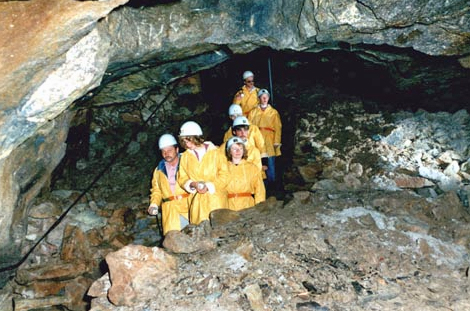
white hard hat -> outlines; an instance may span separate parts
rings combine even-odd
[[[248,120],[245,116],[239,116],[235,118],[233,122],[232,127],[233,128],[237,126],[246,125],[244,126],[249,126],[250,124]]]
[[[179,136],[199,136],[203,135],[202,129],[201,128],[196,122],[192,121],[187,121],[181,126]]]
[[[174,136],[170,134],[163,134],[159,139],[158,143],[159,149],[162,149],[166,147],[171,146],[177,145],[177,142]]]
[[[264,89],[261,89],[258,93],[258,97],[262,96],[264,94],[268,94],[266,95],[270,96],[270,92],[269,94],[268,90]]]
[[[254,76],[253,72],[249,71],[245,71],[243,74],[243,80],[245,80],[250,77],[254,77]]]
[[[229,150],[231,146],[235,143],[241,143],[245,145],[246,143],[246,139],[235,136],[233,136],[227,141],[226,145],[226,149]]]
[[[228,111],[229,116],[236,115],[241,115],[243,114],[241,106],[237,104],[231,104]]]

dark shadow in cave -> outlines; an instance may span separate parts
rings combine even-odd
[[[235,92],[243,85],[241,75],[246,69],[254,72],[257,87],[268,89],[271,93],[268,63],[270,61],[273,90],[273,106],[279,111],[283,123],[282,148],[283,155],[277,159],[279,183],[274,192],[283,197],[284,190],[282,177],[293,165],[294,136],[298,119],[305,113],[330,108],[334,99],[357,98],[362,101],[366,111],[388,113],[403,110],[415,111],[421,108],[430,112],[443,111],[453,112],[466,107],[470,93],[468,87],[470,80],[468,70],[461,67],[456,58],[428,56],[410,49],[402,49],[386,46],[353,46],[346,45],[337,50],[327,50],[315,53],[311,52],[279,52],[268,49],[261,49],[245,55],[235,55],[229,60],[214,68],[201,72],[202,97],[210,106],[209,119],[202,121],[211,126],[207,138],[217,144],[221,143],[222,135],[229,126],[227,111]],[[303,183],[300,177],[295,182]],[[302,102],[306,97],[310,100]]]
[[[158,6],[159,6],[167,4],[178,3],[182,1],[180,0],[130,0],[124,5],[129,7],[138,8]]]
[[[461,67],[455,57],[433,57],[408,49],[401,49],[385,46],[374,47],[345,45],[336,50],[326,50],[319,52],[280,52],[265,48],[243,55],[232,55],[231,59],[213,68],[200,72],[201,92],[197,94],[186,94],[177,99],[177,104],[193,111],[200,105],[206,104],[209,108],[199,115],[195,114],[191,118],[201,124],[207,139],[212,141],[217,145],[221,145],[223,134],[230,125],[227,111],[235,93],[243,84],[241,76],[246,69],[254,72],[257,87],[270,89],[270,78],[268,72],[268,59],[272,65],[273,105],[280,113],[283,124],[282,151],[283,155],[277,159],[279,183],[276,187],[276,192],[282,195],[284,188],[282,178],[293,165],[294,136],[299,118],[304,114],[330,108],[334,99],[358,98],[368,112],[392,112],[400,110],[454,111],[466,107],[470,95],[468,70]],[[160,133],[152,133],[144,153],[146,161],[134,161],[142,165],[150,165],[144,168],[149,180],[155,164],[162,158],[155,146],[159,136],[168,131],[176,135],[181,124],[168,124],[159,129]],[[75,157],[71,163],[77,163],[76,154],[88,154],[84,152],[77,152],[71,144],[66,157]],[[71,128],[68,142],[81,141],[79,137],[75,137],[77,130]],[[303,182],[298,174],[290,174],[301,187]],[[88,133],[80,127],[80,132]],[[118,137],[127,137],[121,133]]]

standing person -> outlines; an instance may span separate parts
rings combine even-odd
[[[158,146],[161,152],[163,159],[160,161],[153,174],[150,201],[150,205],[147,212],[151,215],[158,215],[159,206],[161,206],[162,216],[163,235],[165,235],[170,231],[175,230],[179,231],[188,224],[188,200],[189,194],[182,188],[178,184],[176,178],[179,166],[179,149],[175,137],[170,134],[164,134],[159,139]]]
[[[226,160],[213,143],[204,141],[203,133],[201,128],[195,121],[187,121],[181,126],[180,130],[179,139],[181,144],[186,150],[181,156],[178,182],[185,190],[191,194],[189,201],[189,219],[191,224],[198,224],[203,221],[209,219],[210,212],[217,209],[227,208],[227,199],[225,193],[225,188],[229,178]]]
[[[242,107],[243,115],[248,117],[249,112],[257,106],[259,102],[257,94],[260,89],[254,86],[254,76],[253,72],[249,71],[245,71],[242,76],[243,78],[244,84],[241,88],[235,95],[233,101],[234,104],[238,104]]]
[[[247,156],[244,140],[238,137],[232,137],[227,141],[225,150],[228,161],[228,170],[231,178],[226,188],[228,201],[228,208],[232,210],[237,211],[250,207],[261,202],[265,201],[266,197],[265,187],[261,176],[261,172],[258,167],[246,160]]]
[[[248,124],[248,131],[245,136],[253,146],[257,148],[261,153],[264,149],[264,139],[258,127],[259,126]],[[234,123],[236,119],[241,120],[240,118],[243,117],[241,106],[236,104],[232,104],[229,108],[229,117],[232,121],[232,125],[226,132],[222,141],[225,142],[233,136],[237,136],[234,130]],[[240,126],[243,123],[239,123]]]
[[[268,158],[262,157],[263,165],[266,169],[267,181],[269,183],[274,183],[276,179],[275,162],[275,157],[280,156],[281,154],[281,142],[282,124],[278,111],[269,104],[270,94],[266,89],[262,89],[257,93],[261,103],[254,109],[250,113],[248,118],[251,123],[258,126],[264,138],[265,144],[265,150],[261,152],[263,156],[265,153]]]

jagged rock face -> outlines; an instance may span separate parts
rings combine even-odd
[[[429,2],[423,5],[420,1],[364,1],[360,2],[338,1],[317,4],[309,1],[245,1],[234,3],[230,1],[184,1],[141,9],[123,8],[98,21],[116,7],[126,2],[125,0],[83,2],[59,0],[51,1],[38,0],[24,3],[8,2],[1,5],[7,27],[2,30],[2,66],[0,75],[5,82],[0,88],[4,110],[18,108],[18,115],[14,118],[6,114],[2,116],[2,134],[8,127],[21,122],[31,129],[20,131],[23,138],[12,137],[19,127],[12,127],[9,137],[2,135],[1,140],[4,145],[3,157],[47,120],[55,117],[75,100],[79,98],[98,85],[108,68],[109,79],[116,79],[130,71],[141,71],[141,67],[132,66],[150,61],[150,66],[155,66],[162,62],[180,59],[218,50],[220,46],[226,46],[235,53],[247,53],[260,46],[268,46],[275,49],[316,50],[336,46],[338,42],[376,44],[384,44],[401,47],[410,47],[431,55],[464,55],[470,52],[467,35],[470,27],[466,1]],[[25,30],[27,26],[21,25],[23,20],[35,21],[36,25],[33,32]],[[48,11],[50,18],[44,18],[43,13]],[[28,54],[15,53],[27,49]],[[153,83],[162,83],[157,77]]]
[[[302,50],[315,51],[328,48],[338,48],[340,42],[411,47],[426,54],[464,56],[470,52],[468,37],[470,26],[467,0],[421,2],[423,1],[349,1],[343,0],[326,2],[300,1],[182,1],[140,9],[125,7],[109,13],[127,0],[87,1],[55,0],[0,2],[0,18],[3,26],[0,30],[0,76],[2,80],[0,87],[0,158],[1,202],[9,202],[3,208],[4,216],[0,221],[0,249],[13,242],[12,219],[20,218],[33,197],[19,191],[21,182],[11,178],[25,164],[18,159],[47,161],[46,176],[57,161],[47,160],[62,152],[42,154],[16,151],[33,149],[39,130],[52,137],[56,131],[67,132],[68,122],[54,121],[60,129],[52,130],[48,126],[77,99],[100,101],[119,86],[126,85],[125,90],[113,97],[113,101],[124,101],[137,98],[154,86],[218,64],[228,57],[227,48],[233,53],[247,53],[264,45],[279,50]],[[36,178],[35,190],[46,183],[47,177]],[[24,172],[24,180],[33,180],[37,171]],[[184,58],[185,70],[174,70]],[[59,135],[55,142],[59,145],[65,141],[64,135]],[[462,58],[461,65],[468,64],[468,58]]]

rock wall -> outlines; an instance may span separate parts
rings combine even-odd
[[[154,85],[168,82],[169,77],[183,76],[220,63],[228,53],[247,53],[263,45],[278,50],[314,51],[340,47],[343,42],[352,45],[360,43],[378,45],[384,44],[399,47],[409,47],[430,55],[462,56],[461,65],[468,65],[470,18],[467,0],[444,1],[357,1],[341,0],[324,2],[303,0],[291,1],[198,1],[182,1],[143,8],[118,7],[127,0],[87,1],[57,0],[0,1],[0,79],[0,168],[2,215],[0,222],[0,250],[13,241],[13,220],[27,208],[31,197],[18,180],[11,178],[15,167],[9,163],[20,161],[16,167],[24,167],[25,163],[44,161],[46,169],[41,172],[24,170],[22,179],[33,181],[36,193],[57,161],[49,160],[62,153],[49,148],[41,154],[20,151],[34,149],[36,139],[41,131],[48,133],[67,132],[66,116],[60,116],[78,99],[87,100],[100,93],[100,86],[150,67],[157,68],[165,63],[186,60],[207,54],[200,65],[193,66],[190,61],[186,70],[175,74],[142,75],[136,80],[152,81],[143,85],[128,84],[128,91],[114,100],[129,98],[128,94],[137,90],[143,94]],[[56,130],[48,130],[51,123],[62,127]],[[63,137],[57,143],[65,141]]]
[[[39,129],[35,134],[19,147],[12,151],[10,156],[0,162],[1,177],[0,182],[0,192],[2,212],[0,219],[0,245],[2,250],[0,260],[1,267],[17,262],[21,255],[21,246],[23,245],[28,226],[27,218],[29,213],[30,204],[43,188],[49,186],[50,178],[52,172],[64,157],[66,148],[66,140],[70,121],[74,113],[66,112]],[[0,281],[6,275],[0,274]],[[4,274],[8,274],[12,271],[8,271]]]

